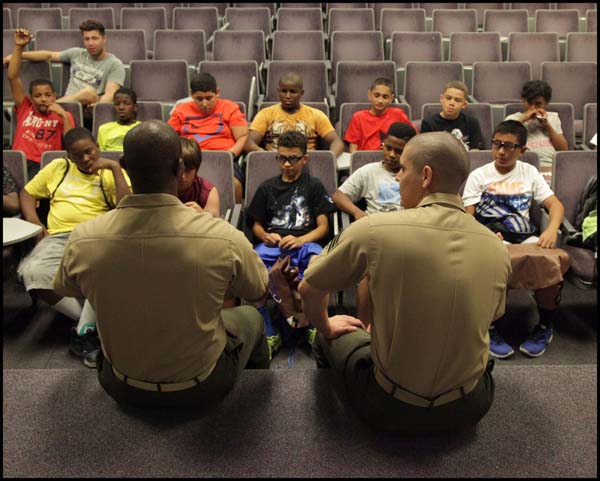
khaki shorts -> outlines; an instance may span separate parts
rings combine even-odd
[[[66,243],[71,233],[67,232],[44,237],[24,259],[20,263],[17,271],[19,278],[24,284],[27,291],[34,289],[44,289],[53,290],[53,283],[62,259]]]

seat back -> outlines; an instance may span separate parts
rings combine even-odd
[[[361,167],[369,163],[378,162],[383,161],[383,154],[382,150],[367,150],[363,151],[356,151],[351,154],[350,163],[350,174],[351,174]]]
[[[13,27],[11,10],[8,8],[3,8],[3,30],[6,29],[12,29]]]
[[[535,32],[554,32],[558,34],[559,38],[564,39],[569,32],[579,32],[579,12],[575,9],[568,10],[537,10],[535,16]]]
[[[156,3],[152,2],[150,3],[140,3],[139,6],[141,8],[149,8],[147,7],[154,8],[161,7],[165,9],[166,17],[166,28],[172,28],[173,16],[173,12],[175,8],[179,8],[188,4],[176,3]]]
[[[185,60],[189,66],[195,66],[201,61],[206,60],[205,37],[203,30],[155,30],[153,46],[155,60]]]
[[[81,23],[89,19],[93,19],[100,22],[106,29],[115,29],[115,17],[113,8],[109,7],[105,7],[103,8],[71,8],[68,10],[69,20],[69,29],[73,30],[78,29]]]
[[[393,32],[391,36],[390,56],[390,60],[395,62],[397,68],[405,68],[407,62],[439,62],[443,61],[442,35],[440,32]]]
[[[328,14],[328,34],[331,39],[332,32],[339,31],[371,31],[375,30],[374,13],[372,9],[368,8],[330,8]]]
[[[339,137],[343,139],[352,117],[357,111],[364,110],[369,110],[372,105],[368,102],[348,102],[350,103],[345,103],[340,106],[340,116],[339,120],[336,124],[336,131]],[[403,110],[409,119],[411,119],[411,108],[409,104],[403,103],[392,103],[389,108],[399,108]]]
[[[498,103],[507,103],[520,101],[520,92],[522,87],[525,82],[531,80],[531,65],[527,62],[475,62],[473,65],[473,88],[472,95],[477,102]]]
[[[536,11],[539,10],[546,10],[552,8],[552,3],[543,3],[521,2],[514,3],[509,4],[511,10],[518,10],[525,9],[528,13],[528,17],[535,17]]]
[[[424,9],[407,9],[385,8],[381,10],[381,30],[385,39],[391,38],[393,32],[426,32],[426,18]]]
[[[567,34],[566,51],[565,62],[577,62],[584,61],[597,62],[597,32],[572,32]]]
[[[30,82],[37,79],[45,79],[52,80],[50,66],[50,62],[32,62],[24,60],[21,65],[20,77],[24,88],[28,93]],[[3,68],[3,100],[8,101],[12,101],[12,95],[8,78],[8,69],[6,65]]]
[[[552,180],[554,193],[564,205],[565,213],[565,218],[574,226],[576,213],[579,200],[586,184],[590,178],[597,175],[597,153],[593,151],[562,151],[557,153],[554,162]]]
[[[568,150],[575,150],[575,144],[574,121],[573,105],[569,103],[550,102],[546,107],[546,111],[558,113],[563,133],[568,143]],[[510,103],[505,105],[505,110],[504,117],[519,112],[523,112],[523,105],[520,103]]]
[[[591,2],[589,3],[556,3],[556,10],[570,9],[574,9],[578,10],[579,18],[586,18],[586,12],[591,9],[596,9],[596,3]]]
[[[521,9],[519,10],[486,10],[484,13],[484,18],[483,31],[488,32],[498,32],[501,37],[508,37],[510,32],[528,32],[528,13],[526,9]]]
[[[269,3],[247,2],[236,2],[232,4],[232,7],[241,8],[254,8],[263,7],[268,8],[271,16],[275,16],[277,9],[277,3]]]
[[[260,66],[266,60],[265,35],[262,30],[250,30],[232,31],[225,30],[214,32],[213,53],[213,60],[218,61],[230,61],[253,60]]]
[[[92,134],[96,140],[99,126],[105,123],[115,121],[116,119],[113,103],[103,102],[101,103],[96,103],[93,108]],[[148,101],[138,101],[136,119],[140,121],[155,120],[162,120],[162,108],[160,102]]]
[[[27,183],[29,181],[27,171],[27,166],[25,154],[21,151],[17,150],[3,150],[3,164],[10,172],[14,178],[19,192]]]
[[[446,83],[455,80],[464,80],[462,63],[458,62],[408,62],[406,65],[406,78],[405,99],[411,106],[413,115],[413,119],[421,119],[421,111],[423,103],[437,102],[444,91]]]
[[[597,32],[597,10],[593,9],[595,10],[588,10],[586,13],[586,31],[589,32]]]
[[[250,8],[228,7],[225,12],[225,23],[228,24],[228,30],[262,30],[266,39],[271,33],[271,14],[269,8],[263,7]]]
[[[214,3],[202,2],[189,2],[187,4],[189,8],[217,8],[219,19],[221,22],[224,18],[226,9],[229,5],[229,3],[218,2]]]
[[[60,8],[19,8],[17,12],[17,19],[16,28],[26,28],[33,36],[40,29],[57,29],[59,30],[63,28],[62,16],[62,12]]]
[[[502,61],[502,53],[500,39],[500,34],[497,32],[459,32],[450,34],[449,51],[449,61],[454,61],[461,62],[464,66],[471,65],[477,61],[498,62]]]
[[[114,13],[114,28],[119,29],[121,28],[121,10],[124,8],[129,8],[133,5],[130,3],[116,3],[109,2],[105,3],[95,3],[95,8],[112,8]],[[104,26],[107,28],[109,27]]]
[[[485,10],[494,9],[504,9],[504,3],[465,3],[464,6],[467,9],[475,9],[477,13],[477,24],[479,30],[483,27]]]
[[[225,216],[228,210],[232,211],[235,204],[234,181],[233,160],[233,156],[231,152],[225,151],[218,151],[202,150],[202,162],[198,172],[198,176],[205,178],[214,184],[218,191],[219,195],[220,213],[221,217]]]
[[[143,61],[135,60],[131,62],[131,87],[136,93],[139,101],[156,101],[169,103],[173,103],[177,100],[187,96],[189,88],[188,67],[187,62],[180,60],[163,60]]]
[[[42,153],[40,165],[41,169],[45,168],[49,163],[58,158],[66,158],[67,153],[66,150],[56,150],[54,151],[46,151]]]
[[[465,114],[475,118],[478,120],[483,140],[483,149],[487,150],[491,148],[491,139],[493,130],[492,111],[491,105],[487,103],[469,103],[464,110]],[[440,112],[441,112],[441,103],[425,103],[422,108],[422,119],[427,118]]]
[[[173,11],[173,29],[178,30],[189,30],[194,29],[203,30],[205,34],[205,39],[207,42],[218,28],[218,11],[216,7],[210,7],[179,8],[175,8]],[[208,49],[212,51],[212,46]]]
[[[331,53],[332,81],[336,81],[335,74],[337,63],[344,60],[353,61],[384,61],[383,36],[381,32],[373,31],[335,31],[331,37]]]
[[[437,31],[441,32],[443,37],[448,38],[452,32],[477,32],[477,12],[473,9],[455,9],[435,9],[432,13],[432,31]]]
[[[382,13],[381,13],[384,8],[391,9],[409,9],[413,8],[413,3],[395,3],[389,2],[391,3],[373,3],[374,16],[375,22],[375,30],[381,30],[381,21]]]
[[[432,18],[433,11],[437,9],[458,9],[459,6],[458,3],[420,3],[419,6],[425,9],[426,15],[428,18]]]
[[[597,132],[597,103],[589,103],[584,105],[584,115],[583,138],[583,145],[588,145],[591,139]]]
[[[275,102],[279,101],[278,90],[279,79],[285,74],[291,72],[299,72],[302,78],[304,93],[302,97],[302,101],[311,102],[321,102],[328,97],[327,69],[324,61],[272,61],[267,70],[267,77],[265,97],[264,100],[270,102]]]
[[[314,31],[323,32],[323,20],[321,8],[298,8],[280,7],[277,13],[277,31]]]
[[[38,30],[33,41],[35,50],[41,50],[60,51],[77,46],[82,46],[82,35],[80,31],[77,29],[59,30],[42,29]],[[14,34],[11,44],[14,47]]]
[[[558,34],[549,32],[539,33],[526,32],[528,33],[515,32],[509,34],[508,47],[508,61],[526,61],[531,64],[532,80],[539,80],[541,77],[541,63],[545,61],[560,61],[559,44]]]
[[[125,65],[129,65],[134,60],[146,60],[146,32],[142,29],[122,29],[114,30],[106,30],[106,35],[109,42],[110,52],[119,58]]]
[[[147,7],[145,8],[123,8],[121,11],[121,29],[142,29],[145,33],[145,45],[148,58],[152,58],[154,31],[158,29],[167,29],[166,9],[163,7]]]
[[[322,32],[316,31],[282,31],[278,30],[273,33],[272,60],[276,61],[287,60],[312,60],[325,61],[325,56],[324,40]]]

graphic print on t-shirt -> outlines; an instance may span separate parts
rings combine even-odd
[[[399,205],[400,201],[400,196],[399,183],[395,181],[393,182],[381,183],[379,186],[378,198],[377,200],[385,209],[385,204],[392,204],[393,208],[388,210],[395,210],[397,205]]]
[[[285,132],[292,130],[298,131],[307,137],[308,143],[310,145],[315,142],[317,137],[315,131],[304,121],[300,120],[293,123],[285,120],[275,120],[271,125],[265,134],[265,145],[272,145],[272,149],[277,149],[279,136]]]
[[[514,182],[492,182],[482,194],[481,199],[476,208],[476,218],[479,220],[503,219],[502,222],[508,229],[514,232],[532,232],[535,228],[528,220],[527,214],[531,205],[532,199],[532,195],[524,192],[523,182],[518,181]]]
[[[299,230],[308,227],[310,222],[310,212],[307,201],[304,195],[298,195],[298,187],[297,185],[291,195],[291,199],[289,203],[281,207],[277,206],[278,207],[271,220],[271,226],[278,229]]]

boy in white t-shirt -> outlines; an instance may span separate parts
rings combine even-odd
[[[564,216],[564,206],[554,194],[538,170],[533,166],[517,160],[526,151],[527,131],[522,124],[512,119],[500,123],[496,128],[492,137],[493,161],[471,172],[467,180],[463,195],[463,201],[467,212],[496,233],[500,239],[519,243],[536,233],[529,217],[529,210],[533,198],[548,210],[550,219],[548,227],[540,233],[537,243],[540,247],[551,249],[556,247],[558,231]],[[525,342],[521,344],[520,351],[532,357],[537,357],[543,354],[553,335],[552,322],[562,287],[562,283],[534,291],[540,317],[540,322]],[[490,354],[497,358],[507,358],[515,352],[504,340],[492,323],[490,330]]]

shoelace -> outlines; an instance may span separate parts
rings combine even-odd
[[[533,334],[531,336],[533,340],[537,342],[546,340],[547,336],[546,332],[547,330],[540,327],[537,327]]]

